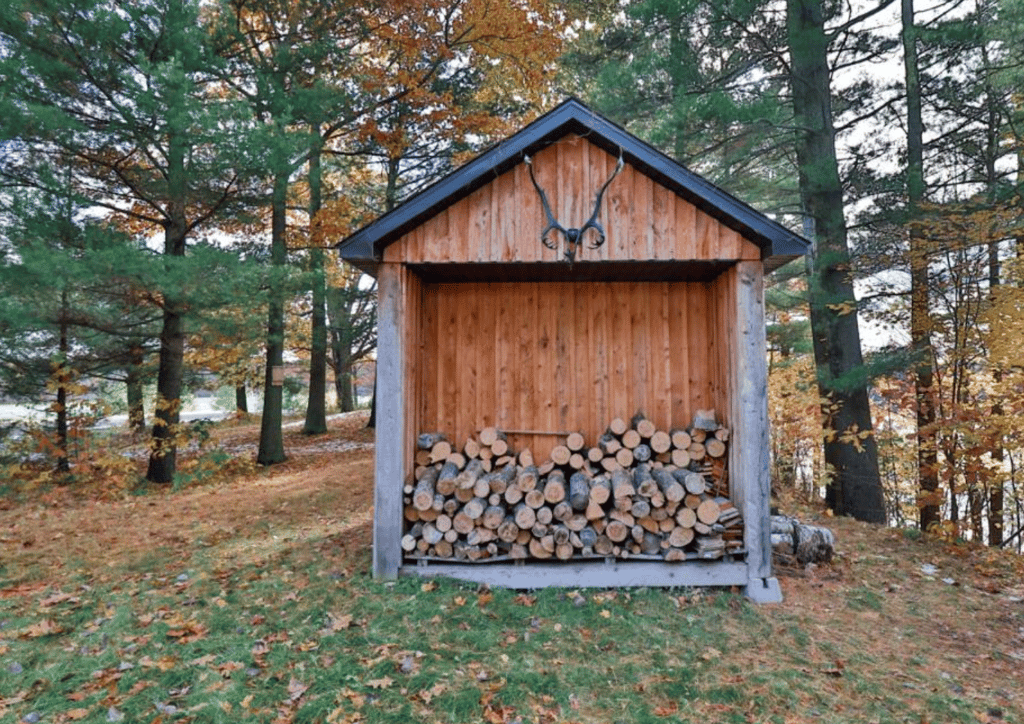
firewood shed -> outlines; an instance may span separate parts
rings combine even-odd
[[[805,252],[809,242],[695,174],[572,98],[339,243],[340,256],[377,279],[379,291],[376,452],[373,570],[376,576],[441,575],[515,588],[643,586],[738,586],[755,602],[782,600],[771,569],[764,274]]]

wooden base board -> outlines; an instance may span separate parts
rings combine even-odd
[[[471,564],[423,562],[413,565],[402,565],[399,575],[428,577],[439,576],[515,589],[531,589],[551,587],[580,588],[641,587],[736,586],[748,586],[748,568],[745,562],[723,561],[679,564],[648,561],[626,561],[607,559],[600,561],[545,563],[533,561],[516,565],[505,563],[490,565],[478,563]]]

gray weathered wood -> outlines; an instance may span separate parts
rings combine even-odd
[[[377,408],[376,428],[373,551],[373,573],[375,577],[390,579],[397,577],[402,557],[401,545],[403,513],[402,488],[407,468],[406,457],[408,453],[405,437],[406,404],[405,367],[404,331],[406,323],[404,275],[408,273],[398,264],[380,264],[378,271]]]
[[[733,434],[729,448],[730,478],[733,482],[732,497],[744,520],[744,542],[747,549],[748,595],[761,602],[769,602],[780,590],[771,575],[770,529],[768,525],[770,502],[766,345],[764,309],[763,268],[760,262],[746,261],[737,263],[734,290],[736,305],[734,311],[733,340],[734,358],[731,362],[731,426]]]

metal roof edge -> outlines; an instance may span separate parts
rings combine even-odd
[[[621,150],[625,160],[643,173],[692,202],[706,212],[758,241],[765,259],[783,257],[786,261],[793,256],[806,253],[811,244],[805,239],[679,163],[591,109],[573,96],[557,107],[536,119],[518,132],[494,145],[448,175],[408,199],[396,208],[363,227],[336,245],[342,258],[357,264],[373,265],[380,260],[383,248],[407,231],[479,188],[521,162],[524,155],[532,154],[570,133],[578,133],[610,153],[616,154]]]

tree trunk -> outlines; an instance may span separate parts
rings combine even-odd
[[[303,433],[311,435],[327,433],[326,410],[327,325],[326,318],[326,284],[324,268],[324,250],[320,247],[321,239],[317,230],[319,223],[317,216],[321,207],[321,155],[322,141],[318,126],[314,125],[311,130],[311,148],[309,160],[309,181],[310,259],[312,290],[311,341],[308,398]]]
[[[147,473],[147,480],[154,483],[169,484],[173,482],[176,470],[176,448],[175,437],[180,419],[180,402],[184,364],[184,324],[179,302],[173,294],[165,291],[157,383],[157,395],[152,432],[152,446]],[[185,256],[187,225],[185,213],[185,196],[187,192],[184,166],[185,144],[172,140],[170,157],[168,163],[168,184],[173,198],[168,205],[169,217],[165,224],[165,236],[164,255],[169,256]]]
[[[828,44],[820,0],[787,0],[788,38],[791,60],[791,80],[798,133],[797,154],[802,202],[814,225],[813,273],[811,279],[811,320],[820,395],[829,401],[825,411],[830,439],[825,445],[825,460],[834,475],[828,500],[835,512],[869,522],[885,523],[886,515],[878,469],[877,456],[862,357],[843,206],[842,188],[838,173],[829,83]],[[863,432],[868,435],[853,442],[841,440],[840,435]]]
[[[919,521],[921,529],[926,530],[940,522],[939,468],[937,452],[933,357],[930,339],[931,328],[929,282],[929,259],[926,241],[919,223],[920,206],[924,199],[923,154],[923,123],[917,53],[917,34],[915,25],[913,0],[901,0],[902,16],[902,40],[904,52],[907,101],[907,197],[909,216],[909,258],[911,274],[911,343],[916,359],[915,374],[918,474],[920,492]]]
[[[141,435],[145,430],[145,415],[143,385],[143,375],[144,353],[141,345],[133,345],[129,351],[130,359],[126,377],[126,394],[128,410],[128,422],[130,431],[134,435]]]
[[[334,372],[337,403],[339,412],[349,412],[355,409],[352,396],[351,358],[352,340],[351,322],[345,300],[345,289],[332,287],[327,289],[327,308],[330,319],[331,351]]]
[[[271,265],[264,388],[264,400],[257,463],[261,465],[272,465],[285,461],[282,429],[283,407],[283,385],[274,383],[274,368],[283,368],[284,326],[284,299],[283,278],[287,256],[286,235],[286,202],[288,183],[288,175],[286,171],[278,169],[274,177],[272,207]]]
[[[69,378],[68,361],[70,349],[68,317],[68,292],[66,286],[61,292],[62,311],[59,332],[59,358],[54,368],[55,381],[57,385],[56,428],[56,444],[58,452],[56,466],[56,472],[62,474],[70,473],[70,466],[68,446],[69,441],[68,430],[68,390]]]
[[[236,413],[244,414],[248,414],[248,409],[246,387],[244,383],[243,384],[237,385],[235,389],[235,399]]]

